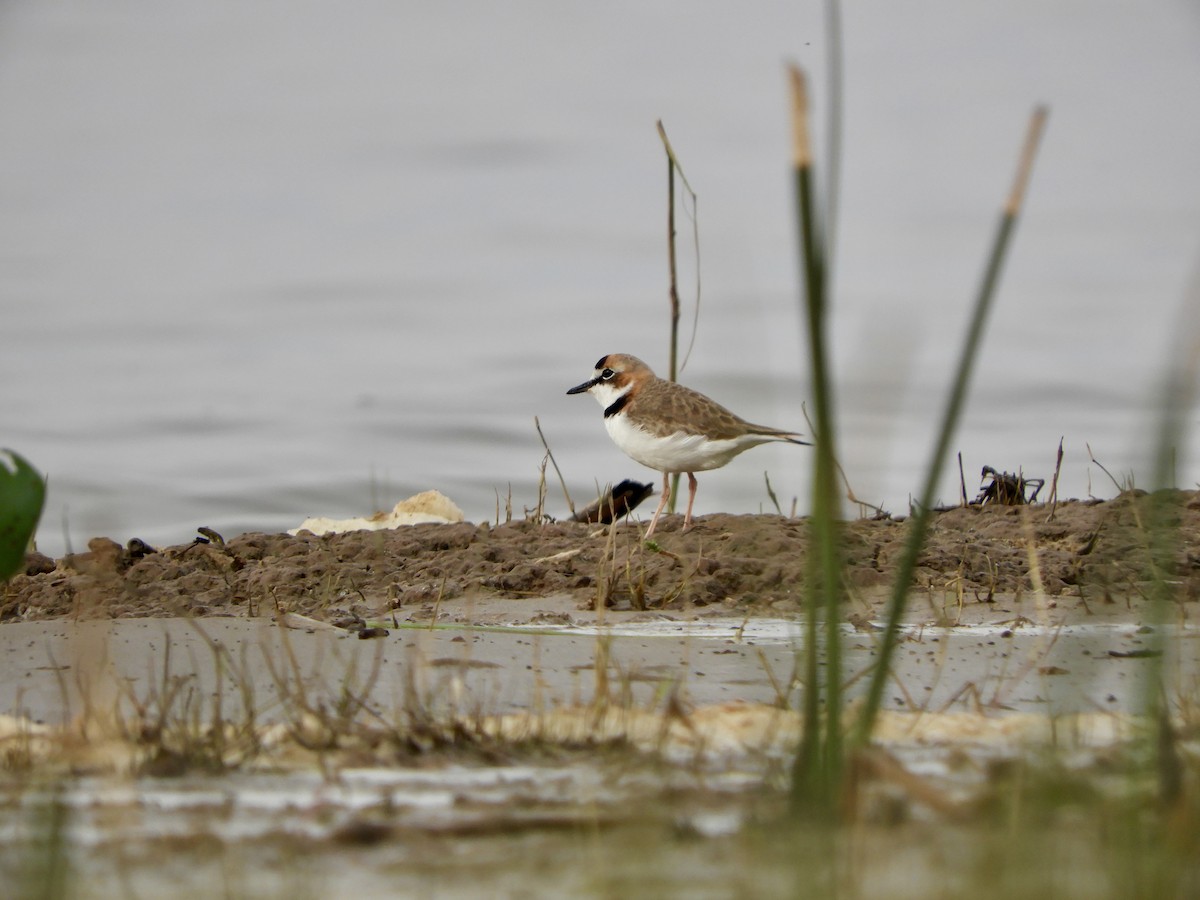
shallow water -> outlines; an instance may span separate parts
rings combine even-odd
[[[70,0],[56,4],[9,4],[0,15],[0,284],[0,445],[19,449],[52,478],[39,544],[53,554],[97,534],[175,544],[204,524],[225,532],[287,529],[311,514],[358,515],[428,487],[445,491],[475,520],[490,518],[510,487],[517,512],[535,503],[541,449],[532,424],[537,414],[576,498],[620,477],[654,478],[610,446],[594,403],[563,395],[607,351],[635,352],[662,370],[666,343],[663,155],[653,125],[662,117],[700,199],[703,305],[687,381],[754,420],[801,429],[808,392],[797,312],[783,59],[797,59],[815,73],[821,105],[825,38],[817,4],[767,3],[737,14],[718,4],[663,3],[648,10],[474,3],[446,11],[377,2],[347,14],[330,4],[294,4],[286,13],[219,1],[187,9],[101,8]],[[1063,495],[1112,494],[1111,483],[1087,458],[1085,442],[1114,474],[1147,484],[1155,386],[1180,331],[1177,320],[1200,238],[1200,119],[1182,113],[1200,76],[1196,11],[1183,3],[1023,3],[984,9],[946,2],[846,4],[846,148],[834,324],[844,464],[857,495],[901,513],[918,484],[945,384],[1030,107],[1048,101],[1052,117],[960,436],[969,491],[982,464],[1049,478],[1059,437],[1065,437]],[[761,449],[701,479],[698,513],[767,508],[764,469],[784,504],[806,505],[809,455],[793,446]],[[1180,485],[1197,480],[1196,454],[1182,450],[1175,464]],[[682,240],[682,296],[692,297],[694,264]],[[943,480],[943,497],[958,497],[956,472]]]
[[[802,687],[795,667],[803,642],[802,627],[791,621],[719,619],[625,623],[600,627],[394,627],[388,636],[366,642],[344,632],[279,630],[268,621],[214,618],[197,623],[180,619],[8,624],[0,632],[0,714],[21,714],[39,723],[61,724],[84,711],[118,706],[129,716],[137,706],[153,711],[172,696],[171,716],[211,716],[213,697],[221,696],[223,717],[240,722],[248,696],[255,722],[279,722],[298,701],[334,706],[348,685],[382,715],[393,716],[416,700],[434,716],[474,716],[588,705],[599,692],[616,691],[636,705],[654,707],[669,688],[685,703],[700,706],[728,703],[797,704]],[[987,626],[940,627],[914,624],[901,629],[888,689],[888,706],[899,710],[1019,712],[1055,716],[1098,711],[1135,715],[1142,707],[1153,658],[1141,654],[1158,646],[1146,629],[1130,625],[1014,625],[1011,620]],[[1200,631],[1193,625],[1160,628],[1168,651],[1165,674],[1171,697],[1187,698],[1200,679]],[[843,662],[848,700],[866,691],[864,673],[876,660],[876,635],[844,627]],[[601,651],[609,666],[599,674],[595,663]]]
[[[973,896],[1119,896],[1126,848],[1110,846],[1113,809],[1092,823],[1087,805],[995,830],[981,809],[953,823],[908,782],[870,782],[866,819],[834,841],[825,823],[814,834],[779,822],[789,755],[777,735],[764,748],[738,752],[705,741],[651,758],[608,746],[577,751],[537,745],[417,754],[370,770],[330,762],[319,770],[193,772],[177,777],[72,776],[46,782],[13,773],[0,778],[0,874],[7,884],[36,866],[51,831],[45,804],[58,804],[62,860],[70,861],[71,897],[210,896],[218,884],[230,896],[788,897],[822,879],[838,879],[841,896],[909,898],[973,888]],[[1038,759],[1039,749],[1053,742],[1052,776],[1064,782],[1077,777],[1103,797],[1122,797],[1137,785],[1119,761],[1132,727],[1120,715],[1093,717],[1091,729],[1061,715],[1072,711],[1125,713],[1138,706],[1148,660],[1108,655],[1138,648],[1147,635],[1131,626],[905,628],[891,690],[916,694],[897,709],[925,704],[929,715],[906,716],[879,739],[904,769],[947,804],[976,795],[1016,758]],[[405,668],[430,667],[429,696],[465,696],[467,712],[529,708],[535,674],[547,704],[571,702],[572,666],[584,672],[574,702],[589,701],[597,629],[403,631],[374,642],[295,631],[289,636],[310,703],[335,695],[356,665],[360,674],[380,652],[384,668],[369,701],[386,712]],[[129,696],[144,700],[178,670],[203,708],[224,685],[227,718],[236,722],[237,690],[213,678],[212,653],[186,621],[119,621],[72,626],[64,622],[5,626],[0,683],[28,710],[55,722],[78,710],[75,692],[91,685],[93,709],[103,709],[100,683],[88,667],[106,659]],[[797,632],[795,622],[715,620],[627,624],[606,629],[612,681],[628,680],[635,703],[646,704],[672,676],[686,676],[679,695],[699,704],[741,699],[771,702],[788,679]],[[262,669],[247,664],[259,652],[282,656],[278,635],[247,621],[202,622],[257,688],[260,722],[279,717],[278,698]],[[1170,683],[1193,691],[1200,668],[1200,641],[1195,627],[1168,629]],[[847,633],[847,671],[870,662],[868,637]],[[1045,724],[1039,738],[1028,724],[1032,717]],[[936,716],[939,709],[987,715]]]
[[[821,829],[751,827],[737,834],[705,833],[703,824],[720,816],[720,807],[754,811],[754,803],[735,796],[708,800],[709,809],[691,807],[677,794],[653,797],[657,810],[644,803],[625,804],[626,822],[609,822],[604,806],[592,806],[590,820],[533,825],[512,824],[473,834],[358,831],[339,842],[313,843],[299,837],[233,841],[193,835],[186,840],[129,840],[73,853],[72,896],[91,898],[142,896],[208,897],[218,888],[230,896],[277,897],[573,897],[788,898],[803,884],[806,896],[913,898],[971,890],[972,896],[1003,898],[1036,895],[1077,898],[1123,895],[1119,875],[1128,862],[1124,847],[1106,855],[1098,828],[1085,821],[1066,829],[1040,825],[993,842],[989,827],[863,826],[836,842]],[[152,809],[111,807],[83,813],[83,817],[104,813],[131,821],[155,818]],[[30,851],[30,844],[19,840],[0,849],[0,860]],[[840,885],[836,892],[825,886],[832,880]]]

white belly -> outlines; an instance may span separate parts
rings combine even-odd
[[[756,436],[751,436],[730,440],[712,440],[703,436],[679,432],[663,437],[656,436],[632,423],[623,415],[613,415],[604,420],[611,438],[622,451],[641,464],[659,471],[673,473],[705,471],[723,466],[743,450],[770,439]]]

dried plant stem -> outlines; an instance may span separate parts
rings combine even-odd
[[[965,484],[965,478],[963,466],[962,454],[960,450],[957,455],[958,467],[960,479],[960,506],[964,508],[968,505],[968,499]]]
[[[677,268],[675,242],[676,235],[675,214],[675,174],[677,166],[675,157],[661,120],[658,120],[657,127],[666,152],[668,168],[667,225],[667,237],[669,281],[670,338],[669,343],[669,379],[674,382],[678,376],[678,326],[680,315],[680,304],[677,281]]]
[[[575,514],[575,507],[570,496],[561,471],[545,438],[541,428],[539,419],[535,415],[535,428],[546,452],[547,456],[555,471],[563,491],[566,502],[572,516]]]
[[[678,371],[678,326],[680,314],[680,304],[677,286],[677,272],[675,242],[676,231],[675,222],[675,159],[664,129],[659,120],[658,127],[667,152],[668,172],[668,252],[670,319],[669,361],[669,381],[677,381]],[[679,490],[680,474],[675,472],[672,480],[667,512],[674,513]]]
[[[839,474],[841,481],[845,488],[846,498],[849,502],[860,508],[860,514],[863,509],[871,510],[874,515],[883,517],[889,515],[883,507],[858,498],[851,485],[844,469],[840,462],[835,457],[834,464]],[[806,408],[802,405],[804,418],[809,430],[815,433],[817,429],[815,428]],[[796,518],[796,498],[793,498],[791,518]]]
[[[1090,443],[1084,443],[1089,456],[1089,460],[1099,468],[1110,480],[1114,485],[1118,493],[1122,492],[1126,489],[1103,464],[1099,462],[1094,455],[1090,447]],[[1132,483],[1128,486],[1132,487]]]
[[[534,513],[534,521],[538,524],[545,524],[547,520],[545,513],[545,502],[547,494],[546,477],[546,468],[549,457],[548,452],[541,461],[539,468],[539,476],[537,496],[537,502]]]
[[[686,178],[667,135],[662,121],[658,119],[656,126],[667,157],[668,167],[668,213],[667,220],[670,320],[669,359],[669,381],[677,381],[694,344],[697,329],[700,304],[699,248],[698,217],[696,213],[697,197]],[[691,340],[683,362],[679,363],[678,348],[678,330],[680,314],[680,302],[678,288],[676,243],[677,230],[675,220],[676,201],[675,178],[677,173],[692,202],[693,216],[693,240],[696,259],[696,299]],[[674,513],[679,490],[680,475],[676,473],[672,476],[668,512]]]
[[[768,472],[764,471],[764,478],[768,497],[772,503],[777,513],[782,516],[782,511],[776,494],[770,482]]]
[[[1064,456],[1063,444],[1064,438],[1060,436],[1060,441],[1057,450],[1056,463],[1052,479],[1049,497],[1050,510],[1046,520],[1047,523],[1053,520],[1057,508],[1058,498],[1058,483]]]

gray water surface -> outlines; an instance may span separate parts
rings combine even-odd
[[[97,534],[174,544],[204,524],[226,532],[292,528],[308,515],[358,515],[429,487],[445,491],[475,520],[490,518],[510,487],[517,514],[536,503],[541,423],[576,497],[623,477],[655,478],[610,445],[594,403],[564,395],[605,352],[628,351],[666,368],[665,159],[653,124],[663,119],[699,199],[703,308],[686,380],[753,420],[802,430],[809,391],[796,289],[784,60],[797,60],[813,73],[818,115],[824,115],[826,36],[818,4],[564,6],[560,4],[334,4],[154,6],[65,2],[6,5],[0,18],[0,445],[21,451],[52,479],[38,544],[52,554]],[[1193,113],[1200,76],[1200,13],[1182,2],[1014,2],[987,8],[935,1],[903,4],[845,3],[845,136],[833,324],[843,463],[857,495],[901,513],[916,490],[969,306],[1032,106],[1046,101],[1053,113],[956,448],[962,450],[969,487],[982,464],[1049,478],[1059,437],[1065,438],[1063,496],[1110,495],[1116,489],[1087,457],[1086,443],[1110,471],[1147,485],[1157,386],[1169,356],[1188,334],[1179,324],[1200,241],[1200,118]],[[754,512],[767,505],[764,469],[783,503],[807,508],[808,451],[786,446],[760,449],[701,479],[696,512]],[[696,294],[688,216],[681,214],[680,277],[686,306]],[[1197,456],[1182,447],[1175,466],[1181,487],[1197,481]],[[957,472],[947,473],[943,497],[957,497]]]

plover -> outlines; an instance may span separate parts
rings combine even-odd
[[[568,390],[566,394],[591,393],[604,409],[604,420],[608,433],[617,446],[635,461],[664,473],[662,497],[645,535],[651,536],[669,496],[670,474],[687,473],[689,481],[689,497],[683,528],[690,528],[697,483],[694,472],[719,468],[750,447],[775,440],[807,445],[798,434],[747,422],[708,397],[683,385],[658,378],[644,362],[628,354],[609,354],[598,361],[592,378]]]

